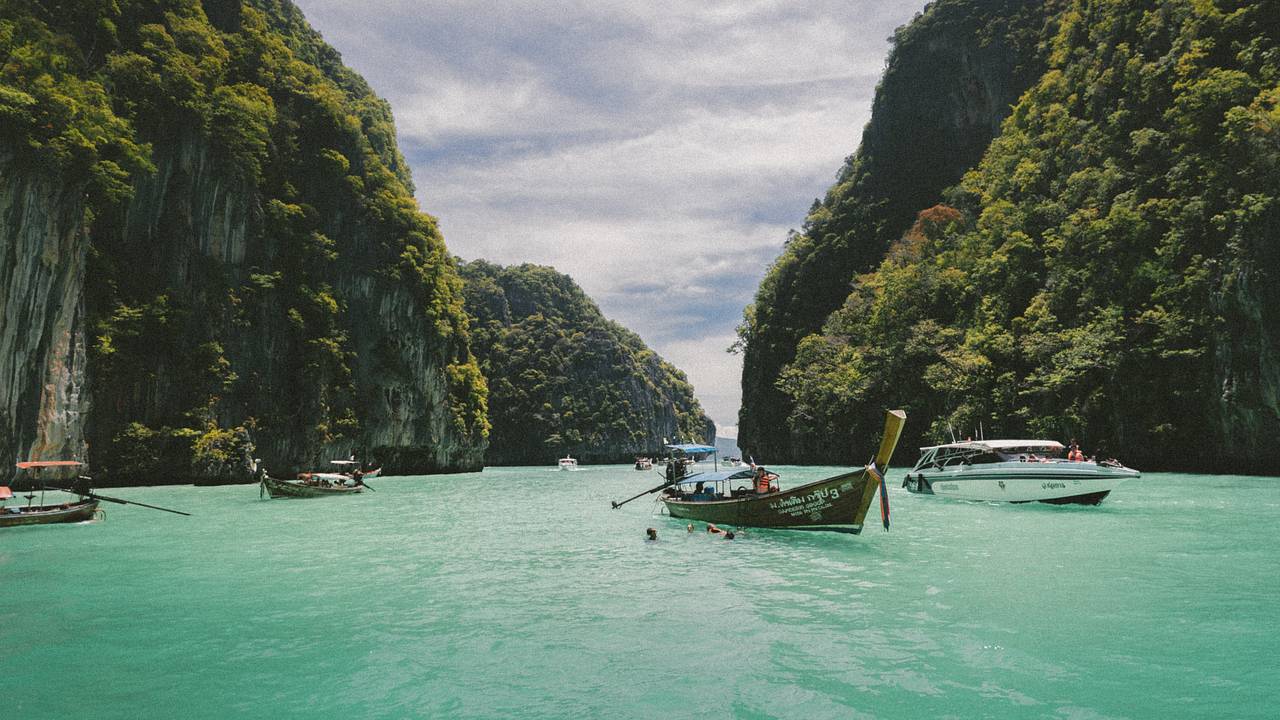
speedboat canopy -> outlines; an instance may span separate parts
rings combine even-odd
[[[933,446],[921,447],[921,451],[945,449],[968,449],[1006,453],[1029,452],[1058,452],[1065,450],[1065,446],[1059,442],[1051,440],[986,440],[958,442]]]
[[[670,444],[666,446],[669,449],[680,451],[689,454],[716,453],[716,448],[712,446],[693,444],[680,444],[672,445]]]

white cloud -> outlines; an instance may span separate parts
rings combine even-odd
[[[799,226],[813,198],[822,195],[859,139],[888,48],[886,37],[923,7],[923,0],[703,1],[418,2],[411,0],[296,0],[316,29],[393,105],[402,148],[411,165],[423,208],[439,218],[449,249],[466,258],[550,264],[574,277],[610,317],[638,332],[656,351],[687,372],[709,414],[722,426],[736,426],[741,358],[725,353],[742,310],[791,228]]]

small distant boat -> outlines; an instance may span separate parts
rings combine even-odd
[[[579,469],[577,460],[568,455],[567,457],[559,459],[558,464],[558,469],[562,471],[570,471]]]
[[[335,460],[330,463],[346,470],[342,472],[301,472],[296,479],[284,479],[274,478],[267,475],[265,469],[259,468],[260,498],[264,495],[271,498],[295,497],[318,497],[336,495],[347,495],[359,493],[368,487],[364,482],[365,478],[379,476],[381,468],[366,472],[359,470],[359,462],[352,460]]]
[[[690,475],[671,479],[665,484],[613,505],[616,508],[645,494],[664,491],[660,499],[672,517],[732,526],[833,531],[856,534],[861,532],[865,517],[878,490],[881,494],[881,514],[886,530],[889,523],[887,498],[884,494],[883,476],[896,446],[906,417],[902,410],[887,412],[884,434],[879,448],[870,465],[852,471],[781,491],[775,483],[777,477],[757,467]]]
[[[1097,505],[1123,481],[1140,477],[1140,473],[1113,460],[1073,460],[1060,457],[1067,447],[1053,440],[1016,440],[1002,439],[958,442],[921,448],[921,457],[902,484],[911,493],[978,501]]]
[[[16,463],[18,468],[32,472],[39,486],[40,504],[35,504],[36,490],[30,489],[24,497],[28,500],[26,505],[11,506],[7,503],[15,498],[9,486],[0,486],[0,528],[27,525],[73,523],[88,521],[103,514],[99,509],[100,500],[125,505],[133,505],[183,515],[190,515],[181,511],[95,494],[90,488],[90,478],[78,475],[70,487],[49,486],[44,473],[57,469],[64,470],[81,468],[83,463],[76,461],[29,461]],[[77,495],[77,500],[58,503],[46,503],[44,497],[47,490]]]
[[[635,462],[634,469],[638,471],[644,471],[651,470],[653,466],[651,459],[647,457],[638,457]]]
[[[722,459],[721,462],[725,467],[740,467],[744,465],[741,458],[729,456]]]

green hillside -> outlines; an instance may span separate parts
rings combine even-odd
[[[845,446],[835,438],[870,438],[884,406],[904,406],[913,419],[903,446],[942,437],[948,424],[964,434],[981,424],[989,435],[1078,437],[1087,449],[1100,448],[1140,467],[1275,473],[1280,420],[1280,201],[1280,3],[1276,2],[1077,2],[1062,7],[1052,19],[1044,71],[1019,100],[980,162],[933,207],[922,203],[914,226],[894,242],[876,266],[857,276],[838,310],[824,317],[822,329],[799,340],[773,387],[788,399],[784,430],[795,453]]]
[[[704,413],[683,373],[652,352],[637,335],[607,319],[571,278],[548,267],[532,265],[502,267],[480,260],[461,265],[467,311],[475,318],[472,328],[473,347],[490,389],[491,442],[487,460],[489,464],[549,464],[568,453],[587,462],[624,462],[660,451],[664,441],[712,442],[715,427]]]

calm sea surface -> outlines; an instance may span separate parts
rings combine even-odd
[[[190,518],[109,504],[105,522],[0,530],[0,718],[770,718],[1057,717],[1070,718],[1275,718],[1280,710],[1280,479],[1156,474],[1125,484],[1098,508],[979,504],[910,495],[899,487],[903,470],[890,474],[892,531],[870,524],[863,535],[750,530],[729,542],[658,515],[647,497],[615,511],[608,504],[661,482],[657,475],[614,466],[562,472],[540,468],[499,468],[475,474],[371,479],[375,492],[350,497],[259,501],[257,486],[136,488],[103,491],[120,497],[189,510]],[[830,468],[780,468],[786,486],[828,475]],[[648,526],[659,529],[659,543],[642,542]]]

